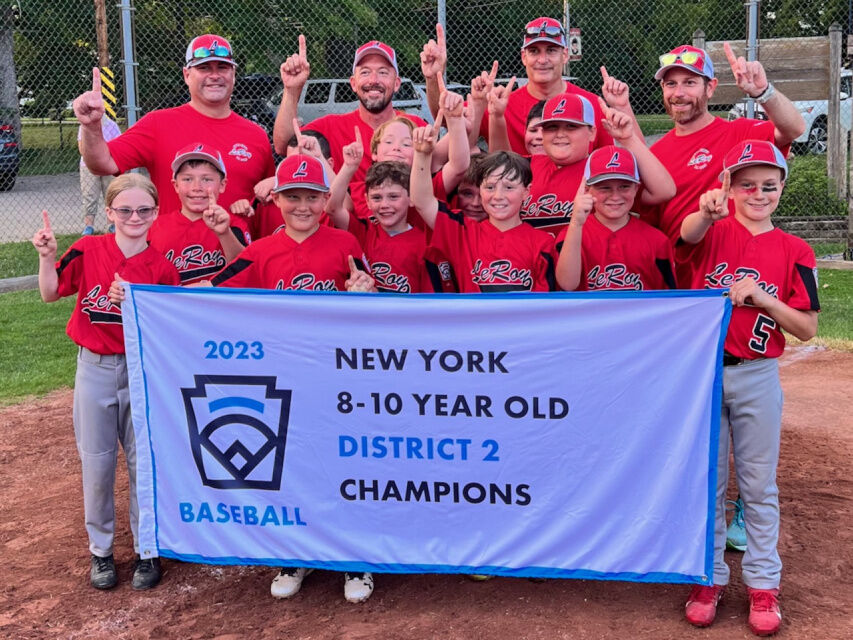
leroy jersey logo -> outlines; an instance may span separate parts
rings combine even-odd
[[[91,323],[96,324],[122,324],[121,309],[110,301],[109,297],[106,293],[102,293],[102,289],[101,285],[96,285],[85,295],[81,301],[81,311],[88,316]]]
[[[371,264],[371,269],[373,277],[375,278],[377,290],[381,292],[411,293],[411,285],[409,279],[405,274],[395,273],[389,263],[383,262],[376,262]]]
[[[296,275],[292,278],[289,284],[286,284],[283,279],[279,279],[274,289],[281,290],[302,290],[325,291],[338,291],[335,280],[334,279],[318,280],[314,274],[310,273],[304,273]]]
[[[173,249],[169,249],[165,255],[166,259],[170,261],[179,272],[181,284],[218,273],[226,264],[225,256],[220,249],[207,250],[200,244],[186,246],[179,254]]]
[[[531,290],[533,283],[532,273],[530,269],[515,268],[510,260],[494,260],[487,264],[482,259],[478,259],[475,263],[471,272],[473,282],[479,286],[482,292],[524,291]]]
[[[587,287],[589,290],[604,289],[625,289],[644,290],[642,279],[640,274],[629,271],[625,264],[618,263],[605,265],[604,267],[596,265],[587,273]]]
[[[280,491],[292,390],[276,389],[277,379],[273,376],[194,375],[195,386],[181,389],[186,414],[191,452],[203,485],[219,489],[254,489]]]

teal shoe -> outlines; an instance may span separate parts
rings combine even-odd
[[[86,225],[83,230],[81,234],[83,236],[92,235],[94,234],[94,230],[93,226],[89,225]]]
[[[110,224],[108,228],[108,233],[115,233],[115,224]]]
[[[726,510],[733,512],[731,520],[727,530],[726,548],[743,552],[747,549],[747,538],[744,520],[744,505],[742,500],[739,496],[736,501],[727,501],[727,505]]]

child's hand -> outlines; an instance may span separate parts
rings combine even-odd
[[[209,201],[208,208],[203,212],[202,216],[207,226],[218,235],[222,235],[228,232],[230,227],[230,216],[228,212],[217,203],[215,192],[212,190],[208,191]]]
[[[599,103],[606,119],[602,120],[603,128],[618,142],[624,142],[629,140],[634,134],[634,129],[631,117],[624,113],[615,109],[610,108],[603,99],[599,98]]]
[[[108,295],[110,302],[116,305],[120,305],[125,299],[125,292],[122,283],[126,281],[116,272],[114,275],[114,280],[111,284],[108,293]]]
[[[752,306],[765,308],[775,299],[760,287],[754,277],[750,276],[738,281],[731,286],[729,295],[733,305],[738,306]]]
[[[425,155],[431,155],[434,149],[437,136],[437,127],[440,128],[441,120],[443,114],[440,111],[434,126],[427,126],[415,128],[412,134],[413,145],[415,152]]]
[[[281,80],[285,88],[302,88],[310,76],[310,65],[307,59],[307,48],[305,36],[301,34],[298,37],[298,53],[292,55],[281,64],[280,71]]]
[[[471,82],[471,91],[468,102],[475,102],[487,103],[490,94],[494,86],[494,82],[497,75],[498,67],[497,59],[493,64],[491,72],[482,71],[480,75],[473,78]]]
[[[306,136],[302,135],[298,119],[294,118],[292,122],[293,126],[293,129],[297,139],[297,152],[314,157],[323,162],[323,157],[320,149],[318,140],[311,136]]]
[[[350,272],[350,278],[346,280],[345,285],[346,290],[352,292],[376,292],[375,282],[373,278],[367,273],[358,269],[352,256],[348,255],[348,264]]]
[[[460,118],[463,114],[463,105],[464,101],[461,95],[448,91],[444,83],[443,79],[439,79],[439,86],[441,90],[439,101],[439,110],[444,112],[446,118]]]
[[[266,178],[258,182],[254,187],[254,192],[256,199],[260,202],[270,202],[272,198],[272,190],[274,187],[276,179],[275,176]]]
[[[357,169],[360,165],[362,161],[364,153],[364,146],[359,126],[354,126],[355,137],[355,141],[343,147],[342,151],[344,166],[353,169]]]
[[[251,217],[255,213],[250,201],[247,199],[241,199],[232,203],[229,208],[232,214],[247,217]]]
[[[57,244],[56,239],[51,227],[47,210],[42,210],[43,227],[35,233],[32,239],[32,243],[37,250],[40,257],[47,258],[55,258],[57,251]]]
[[[512,92],[517,76],[513,76],[510,81],[505,87],[501,86],[494,86],[492,90],[489,94],[488,103],[488,108],[490,115],[502,117],[507,107],[509,97]]]
[[[703,218],[712,222],[725,218],[729,214],[727,203],[730,186],[731,177],[729,171],[725,171],[721,188],[710,190],[700,196],[700,205],[699,212]]]
[[[629,94],[629,88],[627,84],[609,75],[605,66],[601,66],[600,69],[603,81],[601,91],[605,101],[612,108],[622,111],[630,107]]]
[[[594,206],[594,197],[589,192],[589,188],[585,180],[581,180],[578,190],[574,199],[571,217],[570,224],[580,227],[585,223]]]

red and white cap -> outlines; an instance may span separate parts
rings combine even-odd
[[[661,80],[669,69],[676,68],[681,68],[712,80],[715,76],[713,62],[707,52],[702,49],[687,45],[680,45],[669,52],[659,57],[660,67],[655,74],[655,80]]]
[[[628,150],[611,145],[596,149],[588,158],[585,166],[584,179],[589,186],[606,180],[617,179],[625,180],[639,184],[641,181],[635,156]]]
[[[750,166],[759,165],[766,165],[780,168],[783,172],[782,181],[786,180],[788,173],[788,165],[781,151],[771,142],[764,140],[744,140],[731,149],[723,158],[724,172],[720,174],[719,178],[722,182],[726,170],[733,173],[740,169]]]
[[[360,46],[356,52],[353,65],[353,74],[355,71],[356,67],[363,58],[369,55],[379,55],[385,58],[398,74],[397,56],[394,49],[388,45],[377,40],[372,40]]]
[[[278,166],[275,177],[275,184],[272,191],[277,192],[300,188],[326,192],[330,191],[330,182],[324,166],[317,158],[303,154],[294,154],[284,159]]]
[[[595,114],[591,102],[584,97],[576,94],[562,93],[548,100],[544,106],[542,119],[539,125],[544,125],[550,122],[568,122],[595,127]]]
[[[554,44],[563,48],[567,48],[567,43],[563,26],[559,20],[547,17],[540,17],[528,22],[525,26],[522,49],[539,42],[546,42]]]
[[[207,34],[198,36],[189,42],[185,56],[185,65],[187,68],[211,61],[222,61],[237,67],[237,65],[233,58],[233,51],[229,42],[221,36],[213,34]]]
[[[208,162],[216,167],[225,177],[227,172],[220,152],[211,146],[203,143],[197,142],[189,145],[179,150],[176,154],[171,166],[174,177],[182,165],[186,162],[192,160],[200,160]]]

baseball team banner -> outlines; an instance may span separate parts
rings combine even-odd
[[[130,285],[123,313],[137,445],[141,551],[193,562],[301,566],[349,571],[487,573],[511,576],[569,577],[660,582],[706,582],[712,573],[715,469],[721,386],[721,355],[731,304],[718,291],[452,296],[411,296],[182,288]]]

